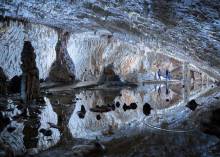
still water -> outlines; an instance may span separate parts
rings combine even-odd
[[[68,92],[50,93],[44,96],[45,103],[32,104],[28,110],[28,116],[22,116],[22,105],[19,99],[15,96],[8,98],[1,98],[1,115],[0,136],[1,140],[9,144],[15,150],[17,155],[22,155],[27,152],[36,153],[50,149],[36,156],[71,156],[71,149],[74,145],[85,144],[94,140],[102,142],[108,150],[103,156],[218,156],[220,152],[218,148],[219,146],[219,140],[217,137],[205,134],[200,129],[198,118],[196,118],[197,110],[203,107],[199,104],[193,108],[185,106],[191,100],[200,97],[212,89],[213,85],[209,83],[204,84],[198,83],[183,86],[181,83],[169,84],[141,84],[134,88],[127,87],[123,88],[99,89],[86,89]],[[8,107],[4,107],[6,103]]]

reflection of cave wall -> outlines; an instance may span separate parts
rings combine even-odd
[[[29,114],[28,121],[23,119],[15,120],[13,119],[17,119],[16,117],[22,113],[18,108],[19,103],[10,99],[7,100],[5,104],[6,104],[6,108],[7,109],[2,112],[4,116],[10,118],[11,122],[0,129],[0,136],[1,140],[2,140],[12,148],[15,153],[16,156],[25,156],[24,153],[32,153],[34,154],[40,151],[45,150],[57,144],[60,139],[60,131],[56,128],[51,127],[50,123],[51,124],[57,125],[58,121],[58,119],[57,115],[54,111],[49,99],[45,98],[44,97],[45,103],[46,104],[38,104],[41,106],[35,106],[29,107]],[[46,136],[40,132],[40,129],[45,129],[53,131],[51,136]]]
[[[159,94],[158,89],[159,85],[148,85],[140,86],[134,90],[124,89],[120,91],[120,95],[114,95],[113,93],[111,99],[106,99],[106,93],[109,91],[83,91],[76,95],[77,100],[75,104],[75,109],[72,114],[69,121],[68,126],[73,137],[76,138],[84,138],[89,139],[102,138],[103,136],[108,139],[108,135],[111,134],[110,138],[125,135],[129,129],[134,130],[139,129],[143,129],[149,125],[161,128],[172,129],[177,129],[181,122],[185,120],[192,112],[185,105],[183,98],[184,93],[181,89],[181,84],[178,85],[174,84],[168,86],[169,94],[166,93],[166,86],[161,86],[161,91]],[[91,111],[90,109],[102,105],[113,104],[114,102],[115,108],[108,112],[100,113]],[[193,91],[189,93],[189,100],[194,99],[210,90],[210,86],[205,89],[200,85],[198,89]],[[80,118],[78,113],[81,109],[82,104],[85,108],[86,112],[84,117]],[[124,110],[124,103],[127,106],[131,106],[131,103],[137,103],[137,108]],[[147,115],[144,111],[144,107],[147,102],[152,109]],[[169,103],[165,100],[169,97]],[[185,129],[189,129],[188,127],[192,127],[192,124]],[[116,103],[120,103],[121,104],[116,106]],[[116,134],[119,130],[120,134]],[[203,99],[204,102],[207,99]],[[99,119],[96,117],[99,116]],[[135,132],[131,132],[131,134]]]
[[[165,86],[161,87],[161,93],[159,96],[157,89],[156,91],[154,85],[149,85],[141,87],[136,90],[129,90],[127,89],[121,90],[120,94],[116,94],[116,91],[112,91],[112,94],[109,94],[109,91],[84,91],[76,95],[77,99],[75,109],[72,114],[69,122],[68,126],[73,137],[84,138],[94,138],[97,136],[101,136],[105,134],[104,132],[112,128],[116,129],[122,129],[123,127],[131,122],[138,121],[142,121],[146,116],[143,112],[143,106],[145,103],[149,103],[153,109],[150,115],[147,117],[151,119],[156,119],[158,115],[156,114],[162,112],[173,106],[181,100],[181,97],[177,96],[177,94],[170,89],[169,96],[170,101],[166,102],[167,96],[165,93]],[[93,112],[89,110],[97,106],[111,104],[109,105],[120,103],[120,106],[115,106],[115,110],[109,112],[101,113]],[[79,118],[78,113],[81,109],[81,105],[84,105],[86,112],[84,118]],[[124,110],[124,103],[127,106],[131,106],[131,103],[136,103],[138,108]],[[161,120],[154,122],[159,124],[163,119],[163,118],[159,119]],[[100,115],[101,119],[97,121],[97,115]]]

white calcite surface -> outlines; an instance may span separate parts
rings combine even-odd
[[[104,68],[112,63],[114,72],[123,80],[137,82],[156,79],[157,77],[156,73],[159,68],[163,71],[163,75],[165,75],[165,70],[169,69],[171,72],[177,68],[182,69],[182,62],[181,57],[169,55],[159,48],[157,49],[151,47],[143,44],[133,44],[120,40],[114,32],[114,34],[104,29],[96,31],[90,31],[82,33],[72,33],[69,40],[67,42],[67,51],[65,54],[64,58],[70,69],[71,73],[74,73],[77,80],[84,81],[98,80],[102,74]],[[57,33],[54,29],[42,25],[19,22],[10,20],[7,22],[0,23],[2,24],[0,40],[0,49],[2,53],[0,53],[0,64],[9,79],[16,75],[21,75],[21,70],[20,66],[21,62],[21,55],[24,40],[30,40],[35,50],[36,56],[36,63],[39,70],[40,78],[46,79],[47,78],[52,64],[56,58],[55,48],[58,40]],[[197,65],[190,64],[195,67]]]
[[[110,1],[104,0],[84,0],[64,1],[60,0],[42,1],[30,0],[22,1],[12,0],[10,1],[0,1],[0,15],[3,17],[7,17],[17,19],[24,19],[28,21],[67,30],[74,33],[74,34],[82,32],[102,30],[104,29],[113,34],[118,39],[132,44],[136,46],[150,47],[154,52],[161,53],[185,60],[214,76],[216,78],[220,79],[220,73],[219,69],[220,61],[219,49],[220,51],[219,33],[220,5],[219,0],[174,0],[170,1],[158,0],[140,0],[118,1],[114,0]]]
[[[9,79],[16,75],[20,75],[21,74],[21,70],[20,66],[21,62],[21,54],[23,47],[24,40],[28,40],[31,41],[32,45],[34,48],[36,56],[36,63],[39,70],[40,79],[41,78],[45,79],[48,76],[49,70],[56,57],[55,46],[57,42],[57,34],[55,30],[45,26],[41,25],[36,25],[28,23],[18,22],[14,21],[10,20],[12,21],[2,23],[0,24],[4,27],[1,27],[0,38],[0,65],[3,69],[6,74],[9,78]]]
[[[39,138],[37,148],[40,150],[45,150],[56,144],[57,144],[60,139],[60,133],[58,129],[56,128],[51,128],[49,124],[47,123],[53,123],[51,124],[57,125],[58,123],[58,119],[57,115],[53,110],[52,106],[48,98],[44,98],[46,105],[42,111],[42,113],[40,115],[40,121],[41,125],[39,129],[37,130],[44,129],[50,129],[52,131],[52,135],[48,137],[46,137],[41,133],[39,133],[38,138]]]
[[[162,54],[156,53],[148,47],[142,47],[139,45],[134,45],[121,41],[114,37],[109,37],[110,33],[107,31],[101,30],[103,31],[79,33],[71,35],[70,39],[68,42],[67,48],[68,52],[74,63],[75,67],[75,71],[76,79],[84,81],[89,80],[95,80],[99,78],[103,71],[103,68],[111,64],[113,65],[113,69],[116,74],[119,75],[122,80],[132,81],[136,81],[151,80],[155,78],[156,73],[159,68],[164,71],[168,69],[171,71],[177,67],[181,66],[181,62],[175,59]]]

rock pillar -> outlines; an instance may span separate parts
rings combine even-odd
[[[35,99],[39,98],[40,94],[40,88],[39,73],[35,60],[36,56],[34,52],[34,48],[32,46],[31,42],[27,41],[25,41],[21,56],[22,65],[21,63],[22,74],[21,93],[22,98],[26,104],[27,103],[28,103]]]

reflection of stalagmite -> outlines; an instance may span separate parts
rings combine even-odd
[[[188,102],[189,93],[190,91],[189,92],[190,80],[190,74],[189,67],[189,63],[184,62],[183,65],[183,83],[184,87],[183,96],[184,102]]]
[[[38,98],[40,94],[40,87],[39,76],[39,72],[36,66],[36,64],[35,60],[36,56],[34,52],[34,49],[29,41],[25,41],[24,43],[24,47],[23,47],[21,59],[22,63],[21,68],[23,73],[22,74],[22,81],[21,94],[24,101],[28,103],[32,101],[34,99]]]
[[[190,76],[194,83],[195,79],[194,71],[190,70]]]
[[[37,148],[40,150],[45,150],[50,147],[56,144],[60,139],[60,133],[59,129],[53,127],[51,126],[56,126],[58,123],[58,117],[56,113],[55,113],[51,104],[49,100],[50,99],[44,98],[46,106],[41,110],[41,114],[39,115],[40,119],[40,126],[39,128]]]

